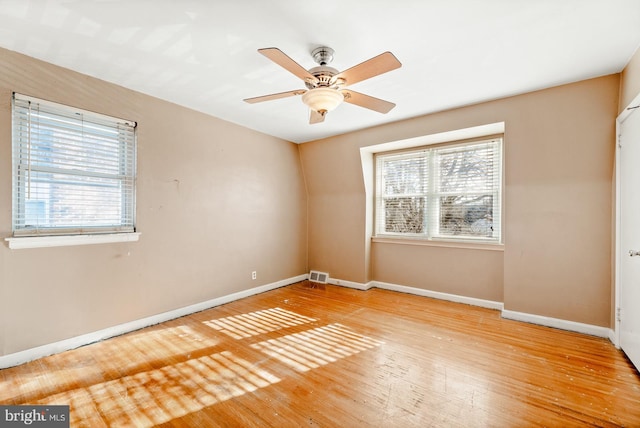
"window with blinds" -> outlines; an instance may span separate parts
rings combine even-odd
[[[15,93],[13,100],[13,236],[35,236],[135,232],[135,172],[136,168],[135,123],[73,108]]]
[[[423,148],[393,153],[380,153],[376,155],[376,236],[387,236],[450,240],[465,240],[501,243],[502,138],[493,138],[488,140]]]

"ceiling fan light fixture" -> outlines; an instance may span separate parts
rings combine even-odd
[[[302,100],[309,108],[318,112],[328,112],[333,110],[339,106],[344,100],[343,94],[338,90],[325,87],[317,87],[319,88],[310,89],[302,95]]]

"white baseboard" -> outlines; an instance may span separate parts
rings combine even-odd
[[[366,291],[373,287],[371,282],[367,283],[366,284],[343,280],[331,278],[327,279],[327,283],[340,286]]]
[[[14,366],[46,356],[54,354],[120,335],[146,327],[194,313],[247,297],[265,292],[301,281],[308,278],[308,273],[298,276],[253,288],[177,309],[93,332],[68,339],[44,345],[11,354],[0,356],[0,369]]]
[[[615,344],[615,338],[614,331],[609,328],[576,322],[554,318],[507,310],[504,309],[504,304],[500,302],[469,297],[400,285],[376,281],[372,281],[366,284],[350,283],[357,285],[351,287],[365,290],[373,287],[427,297],[443,300],[472,305],[491,309],[500,310],[503,318],[571,331],[599,337],[608,338],[611,342]],[[347,286],[348,281],[337,280],[333,279],[332,284]]]
[[[427,297],[455,302],[492,309],[501,310],[503,309],[503,303],[501,302],[487,300],[440,292],[418,288],[394,284],[376,281],[373,281],[369,283],[373,287]]]
[[[502,317],[508,319],[530,323],[556,328],[604,338],[611,338],[613,334],[613,330],[609,328],[560,319],[537,315],[502,309]]]

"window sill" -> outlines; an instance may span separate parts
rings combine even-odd
[[[431,246],[436,247],[469,249],[495,251],[504,251],[504,244],[500,243],[484,242],[460,241],[429,240],[418,238],[403,238],[381,237],[372,237],[372,243],[378,243],[404,245]]]
[[[40,248],[83,245],[124,242],[134,242],[139,240],[140,233],[134,232],[132,233],[96,234],[92,235],[72,235],[50,236],[45,236],[13,237],[5,238],[10,249]]]

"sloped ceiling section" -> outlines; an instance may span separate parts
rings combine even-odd
[[[319,3],[279,0],[206,1],[202,0],[0,0],[0,46],[176,103],[287,140],[300,143],[433,112],[599,76],[620,72],[640,44],[640,2],[636,0],[547,0],[525,1],[501,0],[459,0],[435,1],[413,0],[352,2],[325,0]],[[344,103],[331,113],[323,123],[309,125],[307,109],[298,96],[252,105],[241,101],[246,98],[304,88],[302,81],[256,52],[258,48],[277,47],[307,69],[316,66],[309,52],[322,44],[336,50],[332,66],[342,71],[385,51],[391,51],[404,64],[401,68],[353,85],[351,89],[398,104],[388,115]]]

